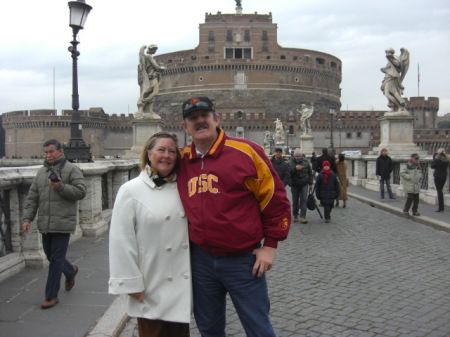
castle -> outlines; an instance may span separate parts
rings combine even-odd
[[[272,22],[272,14],[242,14],[242,8],[238,6],[235,14],[205,13],[205,22],[199,25],[199,45],[192,49],[154,56],[155,60],[166,67],[160,82],[160,92],[156,99],[154,109],[164,121],[164,129],[177,134],[182,145],[188,142],[181,125],[181,105],[187,98],[198,95],[207,95],[213,100],[221,117],[221,125],[229,135],[246,138],[263,145],[265,131],[274,131],[276,118],[281,120],[285,129],[285,148],[299,147],[302,132],[297,111],[302,105],[314,103],[314,113],[310,121],[316,149],[329,146],[331,118],[334,128],[333,142],[337,151],[358,149],[365,153],[380,143],[380,127],[377,119],[383,115],[385,111],[340,111],[340,86],[342,75],[342,63],[338,57],[318,51],[294,48],[282,48],[277,41],[277,24]],[[1,121],[4,131],[4,156],[27,158],[41,154],[43,142],[51,137],[67,142],[70,137],[71,110],[63,110],[59,116],[54,109],[4,112]],[[83,122],[83,138],[86,144],[90,144],[94,157],[123,155],[133,144],[133,115],[108,115],[101,107],[80,111]],[[436,130],[439,98],[412,97],[407,102],[407,108],[415,117],[415,143],[431,152],[438,147],[450,148],[448,129]],[[329,106],[335,106],[337,113],[330,117]]]

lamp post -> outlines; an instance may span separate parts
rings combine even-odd
[[[330,147],[333,151],[334,153],[333,133],[333,120],[335,112],[335,108],[334,106],[330,106],[329,108],[330,120],[330,130],[331,134],[330,141]]]
[[[289,136],[288,138],[289,134],[289,129],[287,129],[286,132],[286,154],[289,155]]]
[[[84,2],[86,0],[68,1],[68,5],[70,9],[70,22],[69,26],[73,29],[73,40],[69,43],[73,44],[68,49],[71,54],[72,60],[72,115],[70,124],[71,132],[71,137],[67,146],[64,146],[64,151],[66,159],[70,161],[91,161],[90,147],[85,144],[82,137],[82,122],[80,117],[79,106],[78,84],[77,61],[80,54],[77,48],[78,42],[76,38],[79,31],[83,28],[88,15],[92,7]]]

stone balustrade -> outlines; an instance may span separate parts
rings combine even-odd
[[[41,236],[37,230],[36,219],[33,223],[31,232],[23,233],[21,228],[23,207],[30,187],[40,166],[32,166],[0,168],[0,193],[1,198],[0,211],[1,220],[0,225],[1,233],[0,252],[0,281],[18,272],[26,267],[39,268],[45,267],[48,263],[42,249]],[[119,188],[123,183],[137,176],[140,172],[138,159],[103,161],[91,163],[83,163],[77,164],[83,172],[87,189],[87,195],[79,204],[78,222],[75,232],[71,237],[72,242],[84,236],[96,236],[106,231],[108,227],[114,202]]]

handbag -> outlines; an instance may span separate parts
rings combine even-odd
[[[310,190],[307,199],[307,203],[306,205],[309,210],[313,210],[316,209],[317,205],[317,203],[314,194],[314,190]]]

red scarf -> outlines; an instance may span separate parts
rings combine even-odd
[[[323,183],[326,184],[328,183],[328,179],[331,173],[330,165],[329,161],[324,161],[322,164],[323,169],[322,170],[323,174],[324,172],[324,178]],[[328,166],[328,170],[325,170],[324,166]]]

